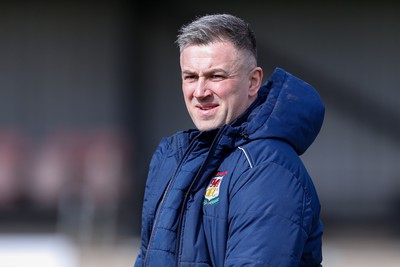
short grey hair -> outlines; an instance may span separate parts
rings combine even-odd
[[[238,50],[242,50],[250,52],[250,54],[254,56],[255,61],[257,61],[257,52],[256,37],[249,24],[240,18],[229,14],[216,14],[212,15],[206,15],[198,18],[186,25],[183,25],[178,32],[176,43],[178,46],[181,53],[188,45],[205,45],[216,42],[231,42]]]

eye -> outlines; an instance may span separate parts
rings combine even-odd
[[[197,76],[193,75],[184,75],[183,78],[185,81],[192,81],[196,80]]]
[[[218,74],[214,74],[210,76],[211,80],[215,81],[219,81],[224,79],[225,77],[222,75]]]

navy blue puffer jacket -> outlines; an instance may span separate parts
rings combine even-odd
[[[320,266],[322,259],[321,247],[322,229],[320,218],[320,203],[313,183],[299,157],[313,142],[320,130],[324,115],[324,106],[317,92],[308,84],[281,69],[277,68],[266,83],[259,90],[258,98],[246,112],[233,123],[211,131],[200,132],[196,130],[179,132],[171,137],[163,139],[153,156],[146,185],[142,219],[142,236],[140,252],[136,260],[135,267],[144,266],[164,267],[175,266],[280,266]]]

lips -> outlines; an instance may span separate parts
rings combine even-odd
[[[203,118],[204,119],[209,119],[215,115],[219,106],[220,105],[216,104],[211,103],[209,104],[198,104],[195,106],[197,110],[199,116]]]
[[[217,107],[219,105],[215,104],[204,104],[206,105],[202,104],[204,105],[197,105],[195,106],[201,110],[210,110]]]

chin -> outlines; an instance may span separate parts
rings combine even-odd
[[[207,124],[197,124],[196,126],[199,131],[205,131],[212,130],[218,128],[223,125],[218,124],[214,124],[211,123]]]

